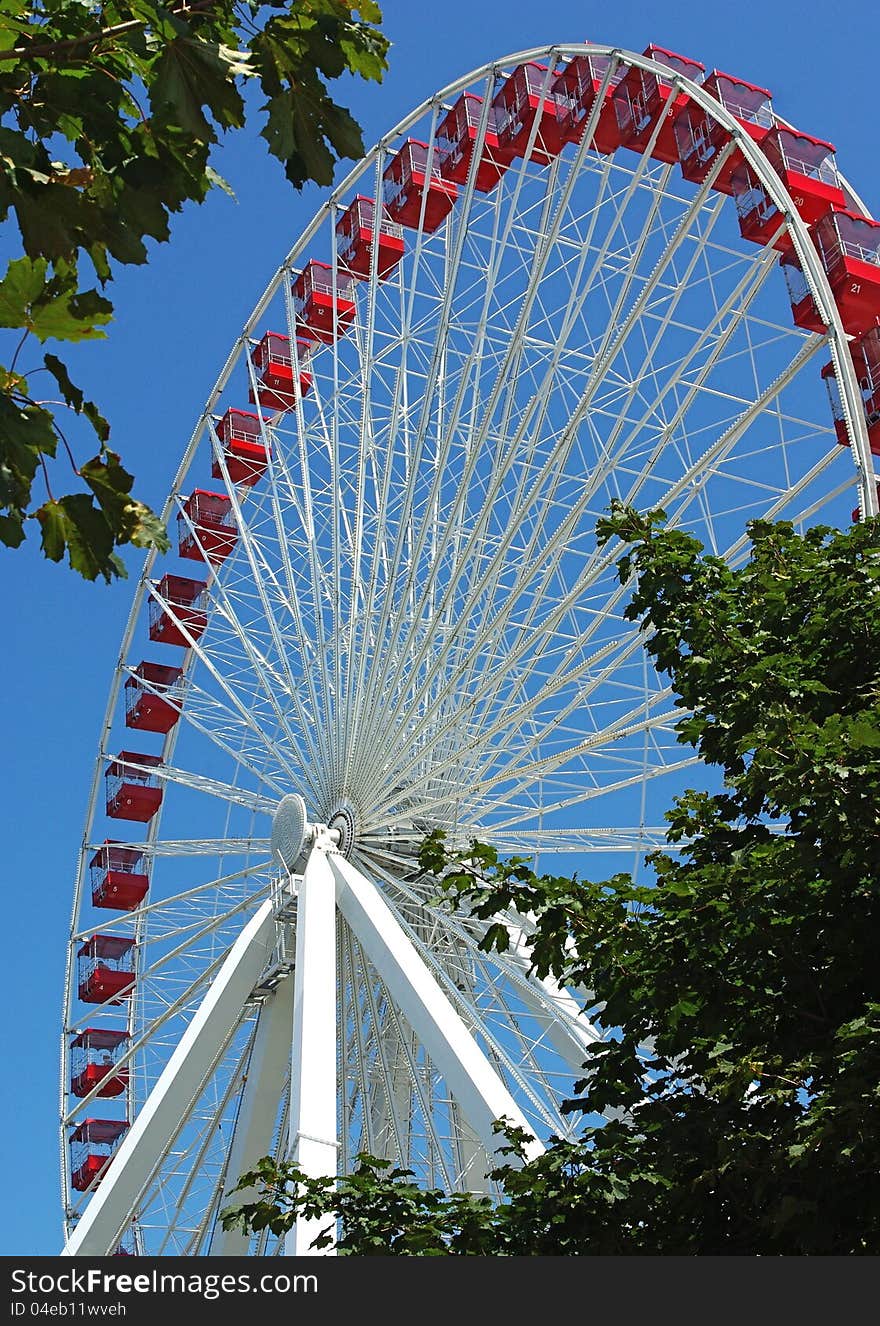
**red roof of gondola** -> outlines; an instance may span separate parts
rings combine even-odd
[[[89,1027],[82,1031],[71,1040],[71,1048],[80,1047],[103,1049],[109,1049],[114,1048],[129,1038],[129,1033],[125,1031],[113,1030],[105,1028],[93,1028]]]
[[[724,79],[747,88],[752,91],[759,93],[772,101],[773,94],[767,89],[714,67],[708,77],[714,77],[718,79]]]
[[[129,1125],[127,1121],[117,1120],[86,1119],[75,1128],[70,1138],[70,1142],[112,1143],[128,1129]]]
[[[81,947],[78,952],[79,956],[119,958],[135,946],[134,939],[115,935],[93,934]]]

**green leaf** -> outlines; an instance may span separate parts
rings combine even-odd
[[[0,514],[0,540],[5,546],[13,548],[19,547],[25,537],[23,517],[17,513],[11,514]]]
[[[57,446],[57,437],[50,412],[38,404],[21,404],[0,392],[0,504],[13,514],[17,511],[23,515],[29,506],[31,486],[40,463],[40,456],[54,457]]]
[[[212,187],[218,187],[232,199],[237,200],[236,195],[232,187],[226,179],[222,176],[211,166],[207,166],[205,171],[206,177]]]
[[[57,563],[63,558],[67,545],[67,518],[63,508],[57,503],[46,503],[38,514],[42,531],[42,546],[45,557]]]
[[[110,436],[110,425],[93,402],[84,399],[82,412],[89,421],[99,440],[104,444]]]
[[[151,102],[157,110],[165,113],[187,133],[200,142],[214,142],[216,136],[203,110],[206,106],[217,122],[224,127],[240,127],[244,120],[244,106],[234,82],[236,76],[252,72],[248,56],[223,45],[185,36],[180,36],[166,46],[158,62],[151,88]]]
[[[131,496],[133,477],[122,467],[118,454],[106,450],[80,467],[80,474],[96,497],[117,543],[130,542],[140,547],[156,546],[159,551],[168,551],[170,543],[165,527],[157,516],[145,505]]]
[[[110,321],[113,312],[111,303],[93,290],[77,291],[75,270],[68,270],[47,280],[47,260],[24,257],[10,263],[0,289],[0,325],[31,331],[41,342],[51,338],[75,341],[105,336],[98,327]]]
[[[80,468],[80,475],[92,490],[105,510],[114,513],[122,512],[129,498],[130,490],[133,483],[133,476],[122,467],[118,454],[107,450],[83,464]]]
[[[65,403],[78,414],[83,408],[83,392],[73,384],[70,378],[66,367],[61,360],[54,355],[47,352],[44,356],[44,363],[46,367],[52,374],[57,382]]]
[[[34,259],[23,257],[9,263],[6,274],[0,285],[0,326],[11,328],[25,327],[29,325],[31,307],[45,290],[46,281],[47,261],[43,258]]]
[[[96,507],[88,494],[78,493],[45,503],[36,513],[42,530],[42,544],[45,555],[53,561],[60,561],[66,550],[70,566],[86,579],[92,581],[102,576],[107,583],[118,577],[126,578],[127,572],[121,560],[114,552],[114,536],[104,513]]]
[[[365,153],[361,128],[348,110],[328,100],[323,109],[324,130],[338,156],[342,158],[358,159]]]
[[[144,548],[154,547],[161,553],[169,552],[171,545],[166,528],[161,520],[150,508],[138,501],[132,500],[127,504],[126,515],[129,541],[136,546]]]
[[[82,391],[72,383],[65,365],[54,355],[47,353],[44,357],[44,364],[53,375],[58,384],[66,404],[77,413],[81,413],[88,419],[100,441],[105,443],[110,434],[110,426],[93,402],[84,399]]]
[[[25,250],[30,257],[72,258],[78,248],[82,208],[78,191],[64,186],[47,183],[33,189],[14,188],[10,190],[10,197],[16,213]]]
[[[689,897],[693,895],[694,891],[694,886],[693,882],[679,876],[668,879],[664,882],[664,887],[668,892],[680,897]]]

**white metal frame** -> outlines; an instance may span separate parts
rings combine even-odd
[[[405,263],[385,282],[357,282],[358,315],[350,335],[311,356],[312,391],[303,398],[295,364],[296,411],[276,418],[256,406],[270,455],[262,486],[235,489],[213,423],[233,384],[256,386],[249,350],[271,313],[295,331],[289,275],[323,242],[336,280],[335,221],[354,191],[379,193],[382,170],[404,135],[423,134],[432,155],[441,108],[465,88],[483,92],[475,161],[502,72],[527,59],[553,63],[590,51],[644,69],[650,60],[603,45],[527,50],[463,77],[415,110],[354,169],[299,238],[243,328],[186,449],[163,516],[174,518],[201,463],[217,459],[240,535],[235,552],[208,574],[211,610],[206,634],[187,639],[181,719],[163,743],[160,775],[168,804],[141,837],[162,885],[131,915],[90,911],[86,863],[108,832],[99,808],[106,759],[137,743],[118,727],[123,683],[138,661],[138,635],[157,577],[156,554],[148,555],[121,646],[92,781],[71,924],[61,1056],[62,1176],[69,1250],[109,1248],[137,1210],[139,1247],[189,1253],[244,1248],[242,1236],[220,1234],[216,1217],[234,1185],[236,1168],[267,1146],[293,1155],[313,1173],[331,1173],[330,1151],[350,1163],[357,1140],[385,1139],[426,1178],[459,1185],[491,1158],[493,1110],[508,1113],[533,1131],[554,1131],[553,1097],[598,1031],[576,1014],[576,998],[529,976],[522,944],[503,957],[483,954],[479,926],[437,910],[412,855],[426,825],[492,837],[503,850],[641,859],[662,842],[654,780],[673,786],[695,763],[674,741],[675,706],[644,667],[641,637],[621,619],[627,592],[614,581],[615,548],[588,546],[585,528],[611,495],[660,506],[733,561],[745,555],[744,519],[758,513],[809,522],[852,488],[853,463],[863,512],[876,509],[872,461],[845,335],[816,252],[781,182],[740,125],[698,86],[676,76],[669,97],[684,89],[723,126],[781,212],[828,333],[811,337],[785,326],[785,294],[771,298],[776,255],[726,238],[726,200],[680,181],[674,169],[625,151],[603,161],[590,154],[596,109],[580,144],[546,169],[518,162],[493,195],[477,194],[473,166],[449,222],[434,235],[409,231]],[[70,1099],[68,1041],[76,1027],[103,1020],[131,1031],[129,1133],[102,1182],[86,1198],[70,1197],[66,1132],[99,1098]],[[349,814],[357,842],[347,861],[326,841],[314,852],[294,938],[269,847],[268,820],[282,795],[300,790],[316,821]],[[77,1005],[74,954],[87,935],[105,930],[137,939],[138,989],[127,1008]],[[796,394],[830,352],[850,433],[852,462]],[[220,977],[235,990],[224,1035],[206,1030]],[[177,1101],[179,1132],[149,1122],[163,1098]],[[290,1073],[279,1055],[284,1026],[297,1027]],[[239,948],[262,916],[268,947]],[[339,1132],[317,1125],[338,1096]],[[318,939],[304,950],[304,918],[311,910]],[[299,1229],[290,1242],[299,1249],[315,1232]],[[181,1082],[199,1089],[182,1110]],[[315,1029],[324,1052],[302,1047]],[[326,901],[332,878],[339,913]]]

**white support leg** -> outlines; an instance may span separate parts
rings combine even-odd
[[[230,1147],[226,1177],[218,1211],[231,1204],[241,1205],[255,1198],[255,1190],[245,1190],[232,1194],[240,1176],[254,1167],[259,1159],[270,1152],[278,1108],[288,1069],[292,1029],[294,981],[289,975],[262,1004],[246,1081]],[[224,1231],[218,1221],[211,1239],[209,1256],[245,1256],[252,1236],[244,1233],[238,1227]]]
[[[236,1024],[271,955],[275,939],[274,903],[270,898],[260,908],[237,939],[106,1172],[60,1255],[100,1257],[112,1254],[131,1212],[137,1209],[141,1194],[155,1167],[173,1145],[193,1099],[232,1027]]]
[[[457,1145],[461,1178],[461,1189],[466,1192],[487,1195],[491,1192],[491,1182],[488,1177],[488,1171],[494,1167],[484,1148],[463,1116],[455,1101],[455,1110],[461,1135]]]
[[[530,1134],[532,1130],[501,1079],[398,923],[376,886],[342,856],[332,855],[328,858],[337,886],[337,906],[383,980],[398,1009],[416,1033],[445,1080],[480,1143],[491,1158],[503,1142],[492,1130],[494,1120],[504,1117]],[[544,1150],[536,1137],[528,1150],[530,1158]]]
[[[338,1162],[337,1113],[336,949],[335,881],[320,840],[309,857],[298,894],[296,925],[296,944],[288,1158],[311,1177],[336,1177]],[[299,1218],[290,1231],[285,1242],[286,1255],[325,1255],[333,1250],[311,1248],[313,1240],[327,1225],[327,1221]]]

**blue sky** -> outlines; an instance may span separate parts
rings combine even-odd
[[[102,715],[137,574],[115,586],[88,585],[66,570],[47,565],[35,546],[0,554],[0,574],[7,624],[0,660],[7,773],[4,782],[6,1020],[3,1041],[5,1087],[0,1105],[5,1191],[0,1213],[0,1255],[54,1254],[61,1241],[58,1166],[58,1047],[64,962],[76,860]],[[348,79],[337,87],[337,98],[352,108],[370,145],[416,105],[455,78],[514,52],[546,44],[591,39],[639,52],[652,41],[772,89],[775,109],[798,127],[837,144],[839,165],[875,215],[880,211],[876,166],[875,53],[880,25],[873,2],[855,0],[840,19],[812,0],[778,0],[773,6],[719,6],[683,0],[661,7],[638,0],[620,0],[613,6],[551,0],[539,5],[513,0],[450,0],[429,10],[402,0],[385,0],[385,28],[392,42],[389,72],[382,87]],[[112,291],[117,317],[107,342],[76,354],[74,377],[112,420],[113,442],[137,477],[140,496],[161,508],[184,446],[232,343],[272,273],[325,195],[315,187],[298,194],[287,185],[254,127],[219,151],[216,165],[236,189],[236,203],[223,194],[175,219],[171,244],[155,249],[147,268],[124,271]]]

